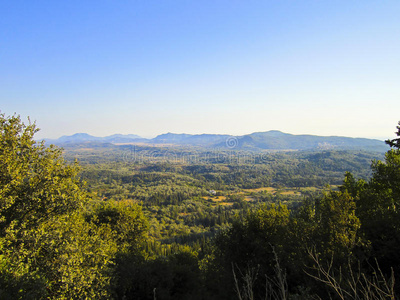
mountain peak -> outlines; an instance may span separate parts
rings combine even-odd
[[[58,141],[61,142],[79,141],[90,141],[95,140],[98,138],[85,133],[76,133],[74,134],[69,136],[65,135],[59,138]]]
[[[282,137],[291,135],[292,134],[285,133],[281,131],[277,130],[269,130],[271,131],[261,132],[257,132],[250,134],[250,136],[261,137]]]
[[[265,131],[266,135],[271,136],[281,136],[288,135],[288,134],[278,130],[271,130],[266,132]]]

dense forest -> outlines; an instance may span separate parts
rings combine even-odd
[[[24,124],[19,117],[0,115],[0,299],[336,299],[397,299],[400,287],[396,280],[400,271],[400,138],[386,141],[390,148],[386,153],[356,150],[249,151],[241,149],[208,149],[199,147],[102,144],[91,142],[69,145],[63,149],[35,141],[36,124]],[[400,137],[400,122],[396,134]]]

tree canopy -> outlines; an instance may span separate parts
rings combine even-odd
[[[122,214],[118,220],[118,229],[113,225],[87,219],[87,204],[90,197],[83,188],[83,184],[78,176],[79,170],[77,163],[69,164],[64,161],[61,149],[52,146],[46,147],[43,142],[36,142],[33,137],[38,130],[34,123],[24,124],[18,116],[5,117],[2,113],[0,117],[0,299],[109,299],[112,294],[112,286],[117,254],[120,250],[119,243],[122,239],[130,245],[126,248],[137,249],[146,225],[141,209],[136,206]],[[98,216],[103,216],[105,212],[119,211],[111,208],[99,210]],[[124,229],[133,224],[128,230]]]

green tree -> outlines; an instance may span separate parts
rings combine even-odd
[[[316,210],[317,228],[316,228],[318,239],[314,242],[319,242],[320,251],[328,255],[328,257],[334,254],[337,258],[341,257],[346,262],[347,258],[351,253],[354,247],[360,242],[357,234],[361,224],[359,219],[356,215],[356,203],[353,197],[346,191],[330,191],[317,203]]]
[[[46,147],[43,142],[39,143],[34,141],[33,136],[38,130],[34,124],[25,125],[18,116],[6,117],[1,113],[0,118],[0,299],[99,299],[108,297],[114,255],[117,246],[109,229],[91,224],[85,221],[81,210],[88,198],[78,177],[78,168],[76,164],[70,165],[63,160],[61,149],[52,146]]]
[[[108,229],[96,227],[86,221],[80,212],[75,212],[71,214],[54,217],[42,223],[35,229],[21,231],[16,235],[9,234],[3,241],[2,255],[3,255],[1,275],[9,277],[1,285],[9,299],[105,299],[109,298],[111,290],[111,280],[113,275],[115,254],[117,250],[117,244]]]
[[[215,247],[207,267],[207,276],[212,278],[206,278],[209,285],[208,288],[212,289],[216,299],[231,299],[235,297],[235,284],[233,274],[233,270],[240,273],[253,272],[258,273],[258,283],[254,288],[254,293],[257,297],[265,297],[265,289],[264,282],[265,276],[271,277],[275,277],[276,256],[285,261],[285,267],[287,266],[289,254],[285,246],[291,240],[290,223],[290,214],[287,206],[280,204],[273,204],[269,205],[263,205],[256,210],[248,213],[244,221],[236,220],[229,229],[220,233],[215,239],[214,243]],[[243,283],[240,275],[238,279],[240,287]]]
[[[119,252],[128,252],[137,254],[142,250],[142,246],[145,241],[147,236],[148,224],[147,220],[144,215],[141,206],[136,203],[118,202],[111,200],[96,205],[91,213],[86,214],[87,221],[92,222],[97,226],[108,227],[112,233],[118,245]]]
[[[384,161],[373,161],[372,168],[373,173],[372,177],[360,193],[360,198],[357,203],[357,212],[362,224],[361,231],[363,235],[369,242],[371,246],[367,255],[379,259],[380,266],[388,272],[391,267],[395,267],[395,271],[400,272],[400,234],[400,150],[394,141],[392,147],[385,155]]]
[[[86,194],[81,188],[81,184],[78,177],[79,168],[75,165],[69,165],[64,162],[61,149],[52,146],[46,147],[43,142],[37,143],[32,137],[38,130],[34,124],[25,125],[21,121],[19,116],[5,117],[3,113],[0,118],[0,235],[4,236],[7,229],[11,227],[15,230],[26,228],[33,228],[51,217],[71,212],[82,206],[86,200]]]
[[[399,138],[394,139],[390,140],[390,139],[385,141],[390,147],[400,149],[400,121],[398,122],[398,126],[396,126],[397,130],[398,131],[394,133],[399,137]]]

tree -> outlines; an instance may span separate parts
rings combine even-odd
[[[389,139],[385,141],[390,147],[400,149],[400,121],[398,122],[398,126],[396,126],[397,130],[398,131],[394,133],[399,137],[399,138],[393,139],[391,140]]]
[[[318,232],[318,241],[320,244],[321,251],[329,256],[333,255],[341,257],[345,261],[356,245],[359,244],[359,239],[357,234],[361,224],[359,219],[356,215],[356,203],[351,195],[346,191],[330,191],[316,204],[316,216],[318,224],[317,230]]]
[[[276,271],[276,257],[286,262],[281,267],[286,268],[291,262],[290,254],[286,246],[289,244],[292,237],[290,219],[290,214],[287,206],[280,204],[272,204],[270,205],[262,205],[257,210],[249,212],[244,221],[236,220],[229,229],[218,234],[214,241],[214,246],[213,258],[209,265],[211,279],[209,288],[213,289],[217,299],[233,299],[235,296],[235,285],[242,286],[245,276],[238,276],[236,282],[232,275],[232,271],[238,273],[254,272],[258,274],[254,279],[259,276],[257,282],[252,291],[256,298],[260,297],[265,294],[264,279],[266,275],[270,278],[274,278]]]
[[[147,221],[140,206],[136,203],[130,203],[118,202],[111,200],[101,203],[95,206],[92,212],[86,215],[87,221],[92,222],[97,226],[108,227],[112,233],[119,246],[118,247],[120,252],[132,252],[137,255],[146,239],[148,227]]]
[[[371,245],[369,255],[378,259],[380,265],[384,271],[389,272],[393,266],[395,273],[400,272],[400,234],[400,156],[399,139],[395,139],[390,141],[392,148],[385,155],[384,161],[374,161],[372,165],[372,177],[360,193],[359,199],[357,203],[357,214],[361,221],[361,232]]]
[[[112,239],[112,235],[104,228],[97,228],[86,222],[80,213],[51,218],[48,222],[44,222],[34,230],[24,230],[15,235],[11,232],[1,239],[0,278],[0,299],[91,299],[108,299],[111,291],[111,282],[114,264],[113,260],[117,249],[117,243]]]
[[[24,228],[33,228],[54,216],[60,215],[71,212],[82,206],[86,200],[86,193],[82,190],[78,175],[79,169],[77,165],[69,165],[64,162],[61,149],[52,146],[46,147],[43,142],[38,143],[32,138],[38,130],[33,122],[28,125],[22,123],[19,116],[6,117],[1,113],[0,121],[0,236],[4,236],[8,229],[18,230]]]
[[[62,150],[52,146],[46,147],[43,142],[35,142],[33,136],[38,130],[34,124],[25,125],[18,116],[5,117],[2,113],[0,119],[0,299],[56,299],[109,298],[109,288],[113,262],[117,246],[109,229],[105,227],[99,227],[85,221],[82,210],[88,198],[78,177],[79,166],[67,164],[62,157]]]

